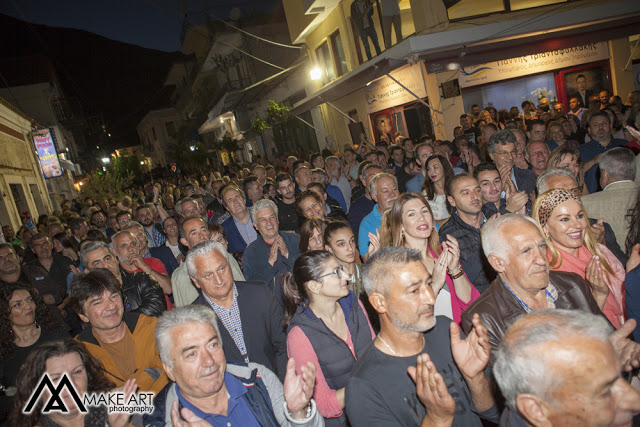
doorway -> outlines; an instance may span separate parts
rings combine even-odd
[[[23,213],[29,211],[29,207],[27,202],[24,190],[21,184],[10,184],[10,188],[16,207],[17,207],[19,216],[23,216]],[[30,215],[33,219],[34,215],[30,211]]]

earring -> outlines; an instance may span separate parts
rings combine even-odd
[[[404,239],[405,236],[404,229],[401,229],[401,237]]]

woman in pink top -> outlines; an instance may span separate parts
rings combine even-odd
[[[439,246],[439,237],[434,225],[433,214],[427,201],[420,193],[403,193],[398,198],[391,209],[385,212],[381,221],[380,234],[380,245],[405,247],[419,250],[422,255],[422,261],[428,271],[432,276],[432,288],[436,297],[435,314],[446,316],[460,324],[462,313],[480,294],[469,281],[459,264],[460,252],[457,240],[450,236]]]
[[[283,295],[286,309],[285,322],[288,326],[287,347],[289,357],[295,359],[297,371],[310,361],[317,365],[316,378],[313,395],[318,410],[325,419],[325,425],[348,426],[345,411],[345,387],[352,368],[357,360],[375,337],[364,308],[356,296],[347,288],[347,276],[341,263],[331,253],[324,251],[309,251],[296,258],[292,272],[287,274],[283,280]]]
[[[625,320],[623,299],[625,274],[623,266],[605,246],[598,244],[593,236],[589,220],[579,197],[569,190],[557,189],[547,191],[538,197],[533,207],[532,215],[542,231],[546,241],[550,268],[556,270],[576,273],[588,282],[591,287],[594,298],[605,315],[615,328],[619,328]]]

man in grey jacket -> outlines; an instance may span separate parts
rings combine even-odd
[[[167,312],[158,322],[156,329],[156,341],[164,369],[172,381],[154,399],[154,413],[144,416],[144,425],[163,426],[184,425],[204,421],[214,424],[239,425],[323,426],[323,418],[317,411],[312,396],[315,380],[315,365],[311,362],[302,367],[301,374],[296,374],[294,359],[289,360],[284,386],[272,372],[260,364],[237,365],[227,364],[224,354],[214,311],[203,306],[186,306]]]

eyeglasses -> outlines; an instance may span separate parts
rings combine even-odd
[[[339,279],[340,275],[346,274],[344,273],[344,269],[342,265],[338,265],[337,267],[332,270],[331,271],[331,272],[325,274],[318,277],[318,279],[320,279],[335,274]]]
[[[496,151],[495,155],[502,157],[511,156],[515,157],[517,153],[516,149],[511,151]]]

